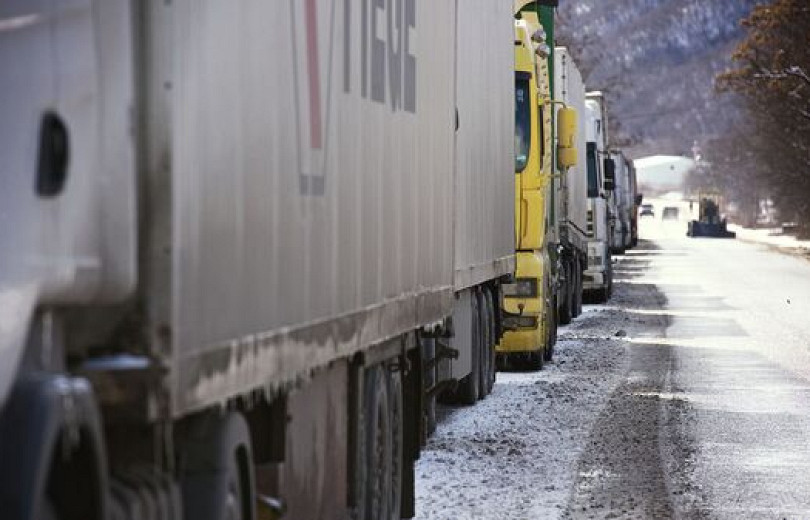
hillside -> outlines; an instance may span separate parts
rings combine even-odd
[[[730,96],[717,96],[714,91],[714,76],[728,66],[730,55],[742,35],[739,22],[759,0],[595,0],[567,1],[563,0],[559,9],[558,43],[570,46],[577,57],[589,88],[606,90],[611,107],[614,144],[623,145],[633,157],[651,154],[689,154],[694,141],[702,142],[721,134],[737,122],[735,100]]]

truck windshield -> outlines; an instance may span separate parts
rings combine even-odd
[[[531,114],[530,91],[530,75],[519,71],[516,75],[515,106],[515,172],[520,173],[526,168],[530,152],[531,140]]]

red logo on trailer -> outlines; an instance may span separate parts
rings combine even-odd
[[[297,118],[298,167],[300,190],[302,194],[319,196],[325,194],[326,180],[326,155],[329,143],[328,129],[331,112],[331,80],[333,53],[330,43],[334,34],[336,15],[336,0],[290,0],[290,4],[294,59],[294,82]],[[324,3],[328,9],[322,9]]]
[[[388,106],[393,112],[416,113],[416,90],[417,60],[415,52],[416,20],[416,0],[290,0],[294,59],[298,154],[301,192],[308,195],[323,195],[325,191],[326,159],[329,148],[333,74],[342,74],[343,93],[359,93],[362,99]],[[342,54],[342,70],[336,70],[335,52]],[[338,27],[342,28],[342,46],[335,38]]]
[[[313,30],[312,26],[308,26],[307,35],[307,68],[309,80],[308,85],[310,113],[310,135],[311,147],[314,149],[322,149],[322,141],[321,98],[320,72],[319,67],[318,30]],[[306,0],[306,16],[307,20],[317,20],[317,0]]]

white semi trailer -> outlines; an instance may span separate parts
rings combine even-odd
[[[332,0],[248,1],[13,0],[0,6],[0,391],[0,517],[10,520],[333,518],[390,519],[413,516],[414,472],[432,397],[443,390],[478,398],[490,389],[492,350],[499,327],[500,278],[514,270],[513,101],[513,21],[510,3],[473,0],[457,10],[457,2]]]
[[[505,89],[505,77],[513,74],[514,49],[502,42],[513,39],[512,32],[507,33],[504,24],[506,9],[487,0],[474,0],[460,6],[457,25],[456,88],[457,119],[454,196],[454,288],[456,295],[453,321],[456,333],[449,343],[453,355],[438,366],[440,380],[459,381],[454,397],[462,403],[470,404],[490,391],[495,379],[495,354],[492,342],[496,335],[500,338],[500,322],[482,323],[482,327],[492,329],[485,357],[471,357],[471,349],[464,347],[474,341],[469,331],[476,330],[474,308],[486,308],[485,313],[500,315],[501,294],[489,283],[515,271],[514,177],[503,172],[514,171],[514,81],[510,90]],[[489,42],[487,50],[478,47],[481,40]],[[440,354],[444,349],[440,338],[437,342]],[[475,374],[485,375],[476,380]]]
[[[586,138],[587,142],[588,222],[588,251],[587,266],[585,270],[583,289],[590,299],[600,303],[607,301],[612,292],[612,264],[610,247],[613,239],[615,224],[615,216],[611,211],[614,183],[615,168],[608,149],[607,110],[603,94],[599,92],[588,92],[586,102],[587,116]]]
[[[578,158],[575,166],[563,170],[559,182],[555,182],[555,208],[558,216],[548,236],[553,248],[557,248],[560,265],[559,271],[561,284],[558,302],[558,316],[561,323],[568,323],[581,312],[583,288],[583,272],[587,265],[588,221],[588,206],[586,164],[586,122],[585,87],[580,72],[566,47],[555,47],[553,91],[554,99],[576,110],[578,118],[575,146]]]

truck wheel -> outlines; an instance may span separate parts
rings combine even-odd
[[[0,423],[0,484],[1,493],[0,518],[21,518],[59,520],[102,520],[108,518],[110,511],[106,492],[109,484],[101,419],[91,384],[85,379],[41,372],[22,373],[11,389],[3,406],[3,419]]]
[[[141,518],[152,520],[178,519],[182,517],[182,501],[179,484],[173,475],[150,465],[143,465],[139,464],[117,470],[110,483],[109,494],[111,512],[109,518],[119,520],[135,520]]]
[[[508,360],[506,354],[496,354],[496,367],[497,371],[505,371],[508,367]]]
[[[391,444],[391,414],[387,383],[382,367],[378,366],[366,370],[364,385],[365,431],[365,495],[364,520],[375,520],[388,518],[391,494],[392,458],[393,448]]]
[[[577,275],[578,269],[577,270],[578,261],[575,259],[571,261],[571,274],[570,272],[571,280],[571,310],[570,314],[572,320],[578,316],[577,311],[577,300],[582,298],[582,292],[580,288],[580,281]]]
[[[594,292],[595,296],[593,301],[598,304],[602,304],[607,303],[609,290],[607,286],[604,286]]]
[[[426,437],[432,434],[436,428],[436,410],[437,398],[435,394],[425,396],[423,411],[425,426],[424,432]],[[432,338],[420,338],[423,355],[421,360],[432,361],[436,354],[436,340]],[[425,369],[426,363],[423,361],[424,388],[429,388],[436,384],[438,377],[437,368],[434,366]]]
[[[496,300],[491,289],[488,292],[490,307],[490,346],[488,351],[489,355],[488,390],[488,394],[492,393],[496,379],[496,347],[499,340],[499,335],[497,330],[496,315],[497,311]]]
[[[402,375],[402,370],[392,371],[388,369],[387,373],[388,383],[388,392],[390,416],[389,422],[390,426],[391,466],[391,475],[388,518],[392,520],[399,520],[401,515],[403,479],[404,411]]]
[[[582,263],[578,260],[574,260],[574,275],[573,277],[575,282],[574,287],[574,309],[571,314],[575,318],[581,314],[582,314]]]
[[[186,463],[182,479],[182,489],[184,516],[186,520],[252,520],[255,516],[254,479],[249,431],[244,417],[239,412],[231,412],[222,417],[212,412],[196,418],[186,444],[185,457]]]
[[[579,282],[577,276],[577,263],[574,258],[569,265],[570,271],[569,275],[571,280],[570,285],[570,289],[571,293],[570,298],[570,304],[571,308],[570,312],[571,320],[577,317],[576,313],[577,307],[577,299],[579,295]]]
[[[551,342],[552,349],[556,345],[557,341],[558,331],[558,308],[556,303],[557,299],[556,295],[551,298],[551,323],[552,327]]]
[[[485,354],[488,332],[486,323],[487,319],[487,308],[482,291],[477,291],[476,296],[478,307],[478,327],[479,337],[477,353],[479,359],[478,384],[478,399],[484,399],[487,394],[487,375],[486,356]]]
[[[95,475],[91,471],[86,459],[92,455],[87,453],[90,449],[87,439],[81,439],[78,445],[72,445],[66,432],[61,434],[60,438],[53,447],[52,460],[44,496],[41,500],[40,512],[41,518],[52,520],[64,520],[76,518],[101,518],[93,496],[104,491],[100,487],[103,483],[94,479]],[[91,484],[83,489],[82,482]],[[84,497],[85,492],[90,495],[90,500]]]
[[[554,299],[552,299],[547,310],[549,316],[548,321],[548,325],[549,329],[547,341],[544,351],[544,361],[547,362],[551,361],[553,356],[554,347],[556,343],[557,329],[556,307],[556,303]]]
[[[571,267],[571,263],[566,261],[563,265],[563,273],[565,280],[562,289],[562,297],[558,308],[559,312],[559,322],[564,325],[570,323],[572,319],[571,311],[573,307],[572,300],[574,289],[574,282],[572,278],[573,269]]]
[[[49,499],[45,499],[42,504],[40,513],[42,520],[60,520],[57,514],[53,505]]]
[[[479,395],[481,399],[485,398],[491,392],[491,375],[493,362],[492,357],[494,353],[494,346],[492,342],[492,315],[490,305],[490,299],[487,293],[486,288],[479,293],[479,304],[480,356],[481,362],[480,366]]]
[[[491,314],[491,326],[490,330],[491,334],[490,364],[489,379],[489,392],[490,394],[495,385],[497,369],[496,364],[496,346],[500,339],[500,333],[497,322],[498,302],[495,291],[488,289],[487,292],[489,298]]]
[[[528,367],[530,370],[534,370],[538,371],[543,369],[544,363],[545,350],[536,350],[538,351],[533,351],[528,354]]]
[[[471,353],[471,370],[469,374],[461,379],[456,390],[456,399],[460,404],[467,405],[472,405],[476,403],[479,395],[480,365],[481,356],[480,355],[481,347],[479,321],[478,297],[475,294],[471,299],[471,343],[470,347]]]

